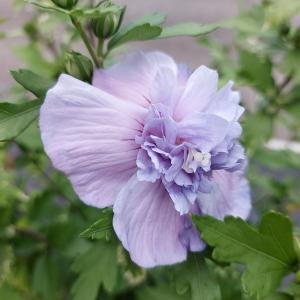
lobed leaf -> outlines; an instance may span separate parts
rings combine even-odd
[[[246,265],[246,270],[243,275],[242,282],[245,290],[251,295],[255,296],[260,299],[269,295],[275,291],[283,277],[291,270],[296,260],[296,255],[293,244],[293,239],[292,224],[288,217],[276,212],[270,212],[263,217],[258,231],[240,218],[230,217],[226,217],[224,221],[220,221],[208,216],[199,217],[195,216],[193,219],[197,227],[201,233],[201,237],[210,245],[215,247],[213,257],[219,261],[241,263]]]
[[[71,268],[80,275],[72,287],[71,293],[73,294],[73,300],[96,300],[98,292],[101,284],[107,292],[112,292],[117,283],[118,276],[117,253],[117,246],[114,244],[99,241],[94,244],[89,251],[77,258]]]

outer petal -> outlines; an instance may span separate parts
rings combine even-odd
[[[229,172],[222,170],[213,171],[212,181],[214,181],[213,189],[211,193],[200,193],[198,197],[198,203],[201,210],[203,214],[207,214],[215,217],[219,219],[223,219],[226,215],[230,215],[240,217],[244,219],[248,217],[251,208],[250,189],[247,181],[243,175],[243,171]]]
[[[238,120],[244,111],[244,108],[239,105],[240,96],[238,92],[232,91],[233,81],[229,81],[223,88],[216,92],[208,106],[206,107],[205,112],[212,114],[215,114],[225,119],[230,122],[233,121],[238,121]]]
[[[127,103],[98,89],[67,75],[62,75],[55,87],[48,92],[40,113],[40,125],[42,137],[45,148],[55,167],[64,172],[70,179],[76,192],[83,201],[90,205],[101,207],[112,205],[120,189],[136,171],[136,159],[138,148],[133,138],[141,132],[143,119],[147,112],[141,107],[131,103]]]
[[[152,52],[148,53],[138,52],[127,56],[123,61],[113,66],[106,69],[100,69],[95,72],[93,81],[93,85],[97,87],[121,98],[121,99],[137,103],[145,107],[149,105],[150,101],[150,87],[159,69],[167,68],[176,75],[177,73],[177,66],[173,59],[167,55],[159,52]]]
[[[136,176],[133,176],[125,187],[121,191],[114,206],[114,217],[113,224],[116,232],[123,245],[130,253],[132,260],[142,267],[151,267],[159,265],[165,265],[177,263],[186,259],[187,253],[187,248],[181,241],[181,235],[184,229],[184,220],[175,209],[173,203],[160,180],[154,183],[138,181]],[[193,249],[197,249],[196,245],[192,244]]]
[[[218,78],[217,72],[204,66],[201,66],[195,70],[189,78],[186,84],[186,87],[180,100],[179,101],[174,114],[175,119],[180,120],[187,115],[194,112],[199,112],[203,111],[210,101],[212,97],[217,90]]]

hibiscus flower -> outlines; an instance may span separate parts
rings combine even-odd
[[[48,92],[40,113],[40,128],[45,149],[54,166],[66,174],[81,200],[87,204],[101,208],[113,206],[114,215],[113,222],[114,230],[134,262],[143,267],[150,267],[177,263],[186,259],[188,251],[201,251],[205,246],[191,221],[191,214],[208,214],[222,220],[226,214],[246,218],[250,210],[250,196],[248,183],[243,174],[245,163],[244,151],[238,141],[242,131],[238,121],[244,110],[239,104],[239,93],[232,90],[232,81],[218,91],[218,73],[202,65],[191,73],[185,65],[177,65],[172,58],[160,52],[144,53],[139,52],[128,56],[121,62],[106,69],[95,70],[92,86],[67,75],[61,75],[56,85]]]

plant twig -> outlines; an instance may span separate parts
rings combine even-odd
[[[70,16],[72,22],[75,27],[80,35],[86,47],[89,52],[94,63],[97,68],[100,68],[102,65],[102,59],[98,58],[87,36],[79,20],[74,16]]]

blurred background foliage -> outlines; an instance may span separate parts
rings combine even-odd
[[[201,255],[192,255],[186,263],[172,267],[143,270],[134,265],[112,233],[108,210],[102,212],[82,204],[63,175],[53,169],[43,150],[36,120],[23,133],[13,140],[0,143],[0,300],[72,299],[79,300],[117,300],[126,299],[135,300],[257,299],[246,295],[242,288],[240,280],[242,269],[234,264],[219,264],[209,257],[211,248],[206,249],[206,259]],[[253,100],[244,104],[248,108],[242,122],[244,132],[242,141],[249,156],[248,177],[252,186],[253,211],[249,222],[256,224],[264,212],[274,209],[292,217],[297,230],[300,214],[300,146],[295,142],[300,142],[300,26],[299,18],[300,5],[298,0],[266,0],[219,25],[234,33],[234,43],[226,46],[210,35],[195,40],[201,46],[207,47],[212,60],[211,66],[219,71],[222,85],[229,80],[235,80],[237,89],[247,88],[249,95],[253,95]],[[17,47],[16,54],[30,70],[51,80],[55,80],[64,70],[65,52],[78,46],[78,36],[64,14],[50,14],[42,10],[36,10],[35,14],[19,29],[27,38],[27,44]],[[300,290],[297,284],[297,277],[292,277],[281,287],[281,292],[264,299],[300,299]],[[8,100],[17,103],[24,103],[33,97],[22,86],[16,85],[11,89]],[[79,236],[88,227],[99,219],[102,213],[107,230],[103,232],[93,228]],[[122,46],[110,54],[105,61],[106,66],[114,61],[115,53],[126,51]],[[15,9],[19,9],[24,5],[23,1],[17,0]],[[9,33],[0,33],[1,38],[9,38]],[[278,142],[278,138],[285,139],[286,143]]]

